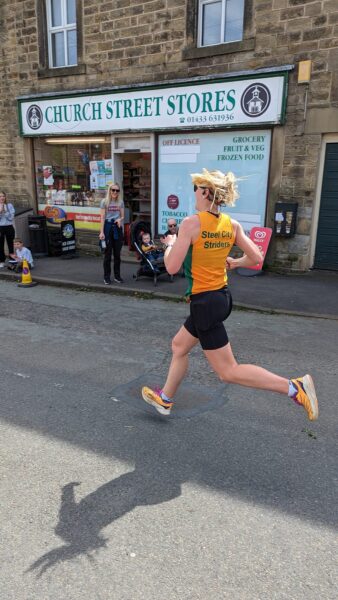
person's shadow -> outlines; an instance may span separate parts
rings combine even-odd
[[[65,544],[48,552],[35,561],[27,571],[38,571],[39,577],[47,570],[60,562],[71,560],[77,556],[84,555],[91,559],[92,553],[106,546],[107,540],[101,533],[102,529],[132,510],[137,506],[158,504],[169,501],[181,494],[181,482],[176,460],[178,455],[174,452],[175,460],[168,458],[166,436],[167,423],[159,423],[164,426],[158,429],[159,421],[156,417],[151,420],[145,416],[139,430],[139,435],[135,436],[133,442],[134,450],[137,457],[135,470],[124,474],[106,483],[76,503],[74,489],[81,484],[77,482],[71,482],[62,487],[61,502],[55,533],[64,540]],[[149,438],[149,424],[157,427],[157,433],[151,426],[151,438]],[[160,429],[161,435],[161,442],[158,435]]]
[[[94,552],[104,548],[107,541],[102,532],[106,527],[138,506],[160,505],[181,496],[181,487],[186,482],[195,482],[199,485],[248,501],[304,519],[316,520],[326,526],[335,526],[336,505],[335,496],[326,492],[333,489],[334,469],[328,467],[326,453],[307,443],[308,452],[304,452],[304,434],[290,438],[272,417],[258,420],[255,412],[250,413],[245,406],[228,410],[227,420],[218,411],[203,414],[191,419],[164,420],[159,417],[130,411],[121,405],[122,412],[117,413],[115,421],[108,419],[109,425],[103,434],[100,452],[135,465],[134,469],[105,483],[77,502],[75,498],[75,488],[80,497],[81,489],[79,482],[71,482],[63,486],[59,513],[55,533],[64,541],[63,545],[48,552],[36,560],[28,570],[36,572],[39,576],[57,564],[85,554],[90,560]],[[277,425],[268,428],[271,421]]]

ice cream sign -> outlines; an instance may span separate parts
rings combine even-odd
[[[187,83],[176,87],[136,88],[124,91],[120,89],[102,94],[94,92],[90,95],[75,94],[70,97],[62,96],[19,100],[22,135],[64,134],[114,131],[139,130],[156,130],[229,126],[237,126],[242,124],[281,123],[284,116],[286,74],[273,76],[239,80],[224,79],[224,81]]]

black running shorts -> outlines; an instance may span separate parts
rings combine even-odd
[[[229,342],[227,333],[225,328],[223,322],[230,315],[232,308],[232,299],[231,294],[227,287],[216,291],[209,291],[191,295],[190,311],[190,315],[185,322],[184,326],[191,335],[199,339],[201,345],[204,350],[214,350],[225,346]]]

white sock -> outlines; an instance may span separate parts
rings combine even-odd
[[[296,387],[292,382],[293,381],[289,380],[289,386],[288,397],[293,398],[297,392],[297,388]]]
[[[163,389],[160,394],[163,401],[164,400],[166,402],[171,402],[171,400],[163,391]]]

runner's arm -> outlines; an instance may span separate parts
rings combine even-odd
[[[260,251],[256,245],[251,241],[249,237],[245,235],[243,228],[236,220],[232,220],[232,224],[235,232],[235,243],[244,253],[242,257],[236,259],[228,256],[227,263],[227,267],[231,270],[240,267],[248,267],[257,265],[262,260],[262,256]]]
[[[183,220],[179,229],[178,235],[169,235],[164,239],[167,246],[164,257],[164,262],[168,273],[172,275],[178,272],[182,265],[191,243],[196,236],[196,232],[199,231],[199,221],[197,216],[194,215]]]

